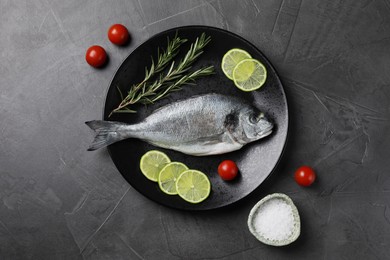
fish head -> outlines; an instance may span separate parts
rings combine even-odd
[[[240,121],[242,125],[243,134],[243,138],[246,142],[250,142],[258,140],[262,138],[271,134],[274,125],[267,118],[263,113],[255,109],[251,109],[244,112],[241,117]]]

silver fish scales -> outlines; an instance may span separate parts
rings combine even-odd
[[[96,120],[85,123],[96,132],[95,138],[88,150],[94,150],[128,138],[138,138],[159,147],[175,150],[187,154],[197,156],[202,156],[226,153],[240,149],[246,144],[260,139],[272,133],[273,125],[265,116],[265,115],[252,105],[240,99],[234,97],[217,94],[207,94],[172,103],[155,111],[141,122],[136,124],[128,124],[117,122]]]

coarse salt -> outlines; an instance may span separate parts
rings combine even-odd
[[[282,199],[274,198],[267,201],[259,208],[256,216],[253,223],[256,231],[260,234],[265,238],[269,240],[277,240],[279,241],[288,239],[293,233],[294,229],[294,219],[292,207],[283,200]]]

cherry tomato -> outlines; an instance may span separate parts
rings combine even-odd
[[[85,58],[88,64],[94,67],[100,67],[104,65],[107,59],[107,55],[105,49],[100,46],[96,45],[89,47],[86,53],[86,57]]]
[[[237,176],[238,172],[238,168],[235,162],[230,160],[225,160],[220,163],[218,167],[218,173],[223,180],[232,180]]]
[[[307,166],[300,166],[295,172],[294,178],[297,183],[302,186],[310,186],[315,180],[316,179],[316,175],[314,171],[311,167]]]
[[[127,43],[129,39],[130,36],[128,31],[126,27],[121,24],[115,24],[111,26],[108,31],[108,37],[110,41],[114,44],[119,45],[123,45]]]

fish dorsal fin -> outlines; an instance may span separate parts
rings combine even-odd
[[[202,97],[222,96],[224,96],[225,95],[214,93],[209,93],[207,94],[203,94],[195,95],[191,97],[178,100],[175,101],[175,102],[164,105],[154,110],[152,113],[156,113],[171,106],[180,106],[180,104],[186,102],[190,102]]]

